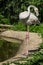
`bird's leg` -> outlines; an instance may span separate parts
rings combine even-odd
[[[26,32],[26,36],[23,42],[22,47],[22,55],[27,56],[28,54],[28,50],[29,38],[29,34],[30,33]]]
[[[25,36],[24,40],[23,40],[21,45],[18,51],[16,56],[14,57],[21,57],[26,58],[28,55],[28,51],[29,39],[29,28],[28,30],[29,26],[27,26],[27,28],[28,32],[27,30]]]
[[[26,37],[30,36],[29,35],[29,25],[26,24],[26,29],[27,33],[26,31]]]
[[[27,25],[27,27],[26,38],[24,39],[29,39],[29,25]]]
[[[29,40],[29,36],[28,32],[26,32],[26,36],[23,41],[20,47],[16,56],[14,57],[17,58],[19,57],[20,59],[20,57],[25,58],[28,56],[28,48]]]
[[[29,35],[29,25],[27,25],[27,31]]]
[[[28,55],[28,51],[29,39],[29,26],[27,26],[27,29],[26,36],[23,42],[23,47],[24,45],[23,50],[24,52],[22,54],[27,56]]]

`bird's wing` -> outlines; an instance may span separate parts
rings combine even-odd
[[[37,17],[32,13],[31,12],[29,19],[33,20],[37,20]]]
[[[27,11],[23,11],[25,12],[21,12],[19,15],[19,19],[25,19],[30,16],[28,15],[31,14]]]

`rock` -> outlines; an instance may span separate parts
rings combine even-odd
[[[5,64],[7,62],[16,61],[14,60],[18,60],[23,57],[20,56],[22,56],[22,52],[23,53],[27,51],[28,49],[28,54],[31,54],[31,52],[29,51],[36,50],[39,48],[40,44],[41,42],[42,44],[42,39],[40,35],[38,35],[38,33],[29,32],[29,34],[28,45],[25,45],[25,41],[27,41],[25,39],[27,32],[19,31],[7,30],[9,31],[6,31],[2,33],[1,34],[2,39],[3,39],[10,42],[15,42],[16,39],[21,41],[22,40],[21,46],[20,47],[16,55],[13,57],[5,61],[4,60]],[[25,46],[26,49],[24,49]],[[24,44],[23,42],[24,39]],[[10,39],[10,40],[9,41],[9,39]],[[11,41],[11,39],[12,39],[12,40]],[[29,47],[26,47],[27,46]],[[26,55],[26,57],[27,57],[27,56]],[[23,51],[24,51],[24,52],[23,52]],[[3,63],[3,62],[2,62],[2,63]]]

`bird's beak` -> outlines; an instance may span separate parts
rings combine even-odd
[[[39,16],[39,12],[36,12],[36,16]]]

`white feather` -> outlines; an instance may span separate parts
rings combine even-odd
[[[23,20],[26,24],[35,24],[40,23],[40,22],[37,17],[38,15],[38,8],[32,5],[30,5],[27,10],[29,11],[27,11],[21,12],[19,15],[19,19]],[[30,12],[30,9],[32,6],[37,14],[37,16],[35,16],[35,14]]]

